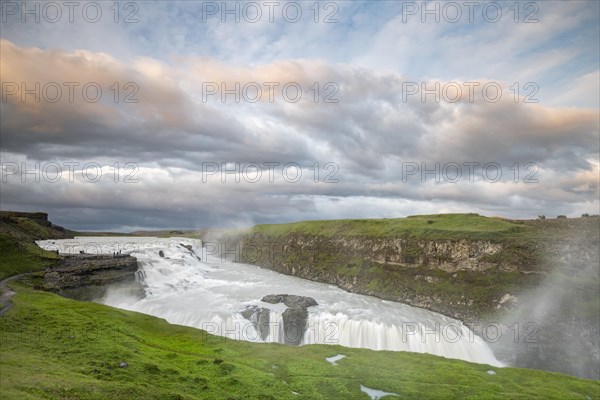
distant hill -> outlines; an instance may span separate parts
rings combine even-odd
[[[35,244],[35,240],[73,238],[75,232],[53,224],[48,219],[48,214],[40,212],[32,213],[8,211],[0,211],[0,254],[0,279],[20,273],[38,270],[56,263],[59,259],[58,255],[53,252],[43,250]]]

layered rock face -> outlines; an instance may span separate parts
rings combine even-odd
[[[333,284],[348,291],[375,296],[433,310],[466,321],[477,320],[482,312],[508,308],[514,306],[513,292],[497,287],[490,292],[483,289],[498,283],[510,285],[518,279],[528,283],[537,281],[543,277],[544,271],[539,268],[536,245],[531,243],[496,243],[489,241],[449,240],[423,240],[396,238],[347,237],[326,238],[314,235],[293,234],[275,239],[257,234],[225,239],[242,243],[238,261],[267,267],[282,273],[316,281]]]
[[[44,276],[44,283],[47,290],[53,291],[67,297],[88,301],[100,299],[105,293],[109,285],[114,286],[128,287],[137,294],[143,295],[143,290],[134,277],[138,267],[136,258],[128,255],[114,257],[110,255],[77,255],[65,257],[60,266],[47,270]]]
[[[539,286],[555,270],[582,260],[592,263],[598,259],[598,217],[569,220],[528,221],[526,225],[535,229],[529,233],[512,237],[508,236],[495,240],[467,239],[424,239],[415,237],[351,235],[340,234],[332,235],[308,234],[293,232],[275,236],[252,231],[209,234],[202,240],[214,243],[217,248],[238,249],[236,261],[267,267],[278,272],[324,283],[333,284],[348,291],[400,302],[442,313],[470,324],[490,315],[510,311],[518,306],[521,294]]]

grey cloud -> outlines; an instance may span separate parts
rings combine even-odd
[[[175,66],[148,59],[137,60],[130,65],[108,56],[89,52],[26,49],[4,42],[11,52],[9,58],[3,57],[2,80],[37,79],[82,80],[91,75],[101,83],[136,81],[140,86],[139,103],[131,105],[107,102],[67,104],[31,103],[12,100],[2,103],[2,163],[27,158],[27,162],[55,160],[136,163],[141,167],[139,183],[130,186],[103,181],[99,183],[3,183],[2,208],[43,209],[56,214],[58,223],[90,229],[92,221],[105,220],[97,229],[116,229],[123,226],[174,227],[248,224],[324,217],[323,210],[342,216],[417,214],[425,210],[461,209],[528,217],[542,209],[568,214],[588,211],[597,206],[598,121],[595,110],[515,103],[510,99],[493,104],[480,101],[451,104],[401,100],[402,83],[410,78],[399,74],[311,60],[291,60],[250,67],[225,64],[212,59],[187,58]],[[308,86],[313,80],[338,82],[342,90],[338,104],[315,103],[305,99],[296,104],[285,103],[229,104],[199,102],[196,90],[201,80],[227,78],[230,72],[241,79],[295,79]],[[536,162],[543,168],[539,185],[469,183],[434,185],[417,180],[401,181],[402,162],[422,163],[498,162],[506,169],[515,162]],[[203,161],[219,162],[298,162],[306,169],[314,162],[334,162],[340,167],[338,184],[313,183],[309,178],[295,184],[284,182],[253,184],[203,184],[200,175]],[[333,199],[338,207],[333,209],[325,199]],[[46,71],[40,65],[54,66]]]

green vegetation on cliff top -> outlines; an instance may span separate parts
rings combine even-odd
[[[597,399],[600,388],[600,383],[542,371],[491,367],[419,353],[375,351],[330,345],[314,345],[297,347],[274,344],[258,344],[221,338],[196,329],[169,324],[162,319],[92,303],[70,300],[50,293],[31,290],[18,285],[15,305],[0,321],[0,398],[5,399],[124,399],[128,398],[161,399],[369,399],[360,389],[360,385],[397,394],[404,399]],[[324,359],[337,354],[347,355],[335,367]],[[496,374],[487,374],[492,369]]]
[[[329,237],[343,236],[398,237],[432,239],[502,240],[508,238],[516,238],[528,233],[532,228],[520,222],[497,218],[481,216],[477,214],[438,214],[436,215],[428,215],[410,216],[406,218],[388,219],[353,219],[314,221],[307,221],[284,224],[269,224],[257,225],[253,228],[253,232],[274,237],[278,237],[289,234],[298,234],[315,235]]]
[[[53,252],[43,250],[35,244],[15,238],[5,233],[0,232],[0,281],[6,277],[26,272],[38,270],[54,264],[60,258],[57,254]]]
[[[416,215],[403,218],[318,220],[276,224],[261,224],[248,228],[228,229],[224,228],[192,230],[175,230],[139,231],[128,234],[135,236],[154,236],[165,237],[180,236],[196,238],[202,238],[212,234],[237,237],[255,233],[275,238],[293,234],[312,235],[327,238],[334,238],[347,236],[384,238],[393,237],[422,240],[487,240],[495,242],[502,242],[508,240],[560,240],[574,231],[589,230],[597,230],[600,223],[600,217],[550,219],[538,220],[514,220],[497,217],[488,217],[473,213],[456,213],[451,214]],[[105,235],[95,232],[84,235]]]
[[[59,258],[57,254],[53,252],[43,250],[35,244],[35,240],[69,236],[71,232],[64,230],[59,230],[54,227],[41,225],[32,219],[20,217],[9,217],[2,215],[0,219],[0,280],[16,274],[38,270],[54,264]]]

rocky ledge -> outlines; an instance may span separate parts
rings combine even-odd
[[[45,289],[55,292],[66,297],[87,301],[100,299],[104,296],[109,285],[126,287],[138,294],[143,296],[143,288],[136,282],[135,275],[138,268],[136,257],[126,255],[121,256],[103,255],[91,255],[81,254],[72,256],[65,256],[58,267],[49,268],[44,275],[44,283]]]

